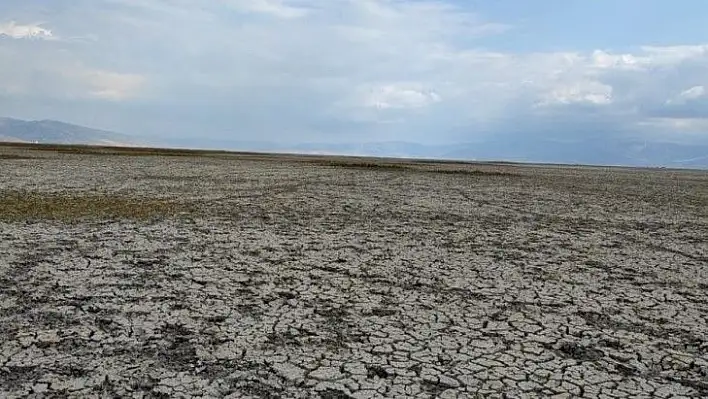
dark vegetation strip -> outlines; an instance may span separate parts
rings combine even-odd
[[[520,176],[510,172],[498,170],[498,166],[490,163],[477,163],[460,161],[438,160],[426,160],[360,157],[348,156],[330,156],[299,154],[266,153],[239,151],[153,148],[145,147],[124,147],[81,145],[56,144],[12,143],[0,143],[2,147],[66,154],[114,156],[156,156],[224,158],[237,160],[254,160],[298,162],[321,166],[374,170],[407,171],[456,175],[516,176]],[[483,168],[470,169],[474,164]],[[431,167],[437,164],[445,167],[439,168]],[[20,155],[8,154],[15,157]]]
[[[106,145],[5,142],[0,141],[0,147],[33,150],[66,154],[93,155],[142,156],[204,157],[274,161],[280,160],[287,161],[307,161],[311,160],[322,161],[334,160],[335,164],[339,160],[343,160],[344,164],[359,163],[378,165],[382,162],[388,165],[395,165],[401,162],[407,162],[413,165],[449,165],[491,167],[500,167],[508,169],[533,167],[569,169],[580,168],[603,169],[609,171],[644,172],[649,171],[656,171],[664,173],[683,172],[697,173],[702,176],[703,171],[693,169],[595,165],[552,163],[534,163],[494,160],[477,160],[473,161],[450,159],[426,159],[404,158],[367,157],[348,155],[331,155],[305,154],[259,151],[247,151],[171,148],[110,146]],[[500,175],[515,175],[510,172],[489,173],[485,171],[478,171],[471,174]],[[436,170],[437,173],[460,174],[470,174],[463,171],[452,171],[446,170]],[[372,161],[355,161],[364,159]],[[22,159],[20,158],[5,158],[9,159]],[[4,154],[0,154],[1,160]],[[389,169],[397,168],[394,166]]]
[[[2,143],[2,147],[27,149],[32,150],[58,153],[63,154],[95,155],[128,156],[202,156],[212,154],[216,155],[223,154],[230,154],[226,151],[196,150],[188,149],[171,149],[140,147],[123,147],[103,146],[85,145],[51,144],[11,143]]]
[[[37,157],[27,156],[28,155],[10,154],[4,154],[0,153],[0,160],[20,160],[33,159],[37,159]]]
[[[0,195],[0,221],[31,221],[44,220],[77,221],[87,219],[134,219],[138,220],[175,215],[189,210],[188,205],[166,200],[137,198],[104,194],[56,193],[42,193],[26,191],[2,191]]]
[[[407,172],[415,172],[432,173],[456,175],[504,176],[511,176],[518,177],[518,174],[498,170],[468,169],[461,169],[437,168],[425,167],[416,163],[406,162],[381,162],[361,160],[324,159],[310,161],[309,163],[318,166],[372,170],[400,171]]]

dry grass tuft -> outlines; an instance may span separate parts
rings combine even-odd
[[[172,216],[187,210],[184,204],[163,200],[134,198],[103,194],[47,193],[42,193],[23,191],[0,192],[0,220],[7,221],[27,221],[44,220],[75,221],[89,219],[134,219],[138,220],[156,217]]]

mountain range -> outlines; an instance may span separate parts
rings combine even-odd
[[[305,154],[339,155],[434,159],[473,161],[509,161],[513,162],[650,167],[662,167],[708,169],[708,144],[682,144],[666,142],[649,142],[629,139],[566,141],[546,140],[542,139],[492,140],[476,143],[464,143],[440,145],[429,145],[399,141],[354,143],[307,143],[292,145],[286,145],[264,141],[240,141],[193,139],[171,140],[171,145],[187,148],[219,149],[264,152],[300,153]]]
[[[142,142],[133,136],[75,125],[53,120],[28,121],[11,118],[0,118],[0,141],[11,142],[45,143],[58,144],[74,144],[120,146],[133,146],[142,145]]]
[[[285,144],[268,141],[240,141],[220,139],[194,138],[151,140],[142,140],[130,135],[95,129],[52,120],[28,121],[10,118],[0,118],[0,141],[40,143],[128,146],[148,146],[266,152],[413,158],[551,163],[601,165],[668,167],[708,169],[708,144],[685,144],[625,139],[588,139],[581,141],[563,141],[544,139],[491,140],[475,143],[431,145],[399,141],[352,143],[313,143]]]

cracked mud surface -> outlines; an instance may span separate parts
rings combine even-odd
[[[130,397],[400,398],[535,397],[708,397],[708,174],[703,172],[499,165],[419,165],[420,169],[398,170],[321,166],[296,158],[235,157],[231,159],[46,155],[37,159],[0,159],[0,191],[117,195],[174,200],[189,205],[189,212],[146,219],[0,220],[0,397]],[[432,172],[435,167],[502,172],[506,174]]]

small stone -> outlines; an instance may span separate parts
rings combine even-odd
[[[39,383],[32,386],[32,392],[35,393],[44,393],[48,391],[48,384],[44,383]]]
[[[302,381],[305,375],[305,371],[301,368],[291,363],[278,363],[273,365],[274,371],[280,376],[290,381]]]
[[[538,387],[538,385],[532,382],[528,381],[520,381],[522,382],[518,382],[517,386],[521,391],[528,392],[532,391]]]
[[[386,345],[380,345],[373,348],[372,353],[375,354],[389,354],[394,352],[392,351],[394,351],[392,346],[388,344],[384,344]]]
[[[615,360],[622,362],[628,362],[633,359],[634,359],[634,355],[632,354],[625,353],[619,352],[612,352],[614,353],[609,353],[609,357]]]
[[[331,367],[321,367],[309,373],[309,377],[319,380],[325,380],[329,381],[343,378],[344,376],[339,370],[339,368]]]
[[[56,331],[46,331],[38,333],[37,337],[37,341],[42,344],[55,344],[60,342],[60,340],[58,336]]]
[[[367,375],[368,372],[365,364],[360,362],[355,362],[357,363],[348,363],[343,366],[344,370],[348,373],[354,375]]]
[[[351,396],[356,399],[369,399],[374,398],[378,396],[377,392],[374,390],[359,390],[361,391],[354,392]]]
[[[455,399],[458,397],[455,389],[448,389],[444,391],[439,395],[439,398],[441,399]]]
[[[439,383],[438,381],[439,385],[450,388],[458,388],[460,385],[459,381],[455,379],[445,375],[441,375],[438,377]]]

